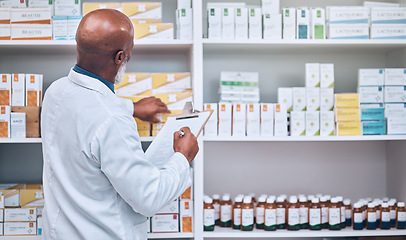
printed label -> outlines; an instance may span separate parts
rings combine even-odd
[[[321,209],[310,209],[309,212],[309,222],[310,226],[320,225],[321,223]]]
[[[390,212],[382,212],[382,216],[381,221],[384,222],[390,222]]]
[[[398,212],[398,221],[402,222],[406,221],[406,212]]]
[[[204,209],[204,226],[213,226],[215,221],[214,217],[215,213],[215,210],[213,209]]]
[[[299,218],[300,212],[299,214],[299,209],[291,208],[292,209],[288,209],[288,223],[291,227],[292,226],[299,224]]]
[[[329,208],[327,207],[323,207],[321,210],[321,217],[322,223],[328,223],[328,214]]]
[[[376,222],[376,212],[368,212],[367,216],[368,222]]]
[[[221,221],[224,222],[230,221],[232,217],[232,209],[231,205],[225,205],[221,206]]]
[[[363,214],[361,213],[354,213],[354,223],[362,223],[363,221]]]
[[[276,209],[266,209],[265,212],[265,225],[267,226],[271,226],[276,225]]]
[[[242,209],[242,226],[248,226],[253,225],[254,219],[253,209]]]
[[[262,224],[264,223],[265,213],[265,209],[262,207],[257,207],[256,212],[256,223],[258,224]]]
[[[277,224],[284,224],[285,222],[285,208],[277,208],[276,212],[277,216]]]
[[[307,208],[300,208],[300,223],[307,223],[308,221],[308,213],[309,209]]]
[[[340,224],[341,220],[340,208],[330,208],[329,211],[329,224],[332,225]]]
[[[345,212],[345,217],[346,219],[350,219],[352,216],[352,210],[350,209],[346,209]]]
[[[237,226],[241,225],[241,209],[237,209],[239,208],[235,209],[234,209],[233,213],[234,211],[234,225],[238,225]]]

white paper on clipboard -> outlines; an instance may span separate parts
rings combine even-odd
[[[211,111],[204,111],[199,113],[198,112],[198,117],[192,118],[178,119],[177,121],[176,116],[172,117],[168,117],[167,121],[158,134],[152,142],[145,153],[145,157],[151,162],[158,168],[161,169],[169,160],[174,153],[173,144],[174,132],[179,131],[183,127],[189,127],[192,133],[196,136],[200,133],[212,113]]]

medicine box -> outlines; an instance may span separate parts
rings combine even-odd
[[[177,214],[157,214],[159,215],[154,215],[151,219],[151,229],[152,233],[174,233],[179,232],[179,215]]]
[[[262,12],[261,8],[249,8],[249,15],[248,19],[249,25],[249,39],[262,39]]]
[[[246,126],[246,135],[249,136],[259,136],[260,134],[260,104],[256,103],[254,104],[247,104],[247,110],[246,117],[247,115]]]
[[[405,86],[406,84],[406,68],[388,68],[386,69],[385,70],[385,85],[388,86]]]
[[[12,8],[11,11],[11,24],[51,24],[51,20],[52,16],[51,12],[51,8]]]
[[[334,64],[320,64],[320,87],[323,88],[334,88],[335,77],[334,74]]]
[[[329,39],[369,39],[369,25],[367,24],[330,24],[329,27]]]
[[[375,7],[371,8],[371,23],[374,24],[406,24],[406,8],[402,7],[394,7],[396,8],[390,7]]]
[[[306,81],[305,86],[308,88],[315,88],[320,87],[320,64],[318,63],[306,63]]]
[[[389,104],[385,104],[385,118],[406,118],[406,103],[387,103]]]
[[[390,135],[405,135],[406,133],[406,118],[404,117],[402,118],[388,118],[387,127],[387,134]]]
[[[0,40],[11,40],[11,28],[10,24],[0,24]]]
[[[336,108],[335,111],[335,116],[336,122],[358,122],[361,120],[360,115],[360,109],[358,108]]]
[[[270,14],[279,14],[280,12],[280,0],[261,0],[261,6],[263,15]]]
[[[43,77],[43,75],[39,74],[26,74],[26,81],[25,79],[26,87],[26,106],[41,106],[42,98]]]
[[[222,23],[222,39],[235,39],[235,17],[234,8],[222,8],[222,17],[221,21]]]
[[[83,5],[83,16],[92,11],[98,9],[114,9],[118,11],[123,12],[123,6],[121,2],[98,2],[94,3],[88,2],[84,2]],[[70,15],[68,14],[69,15],[64,15],[66,16]]]
[[[3,228],[4,224],[2,223],[0,223],[0,236],[3,236]],[[1,214],[1,210],[0,212]]]
[[[309,111],[319,111],[320,109],[320,88],[306,88],[306,101],[307,105],[306,110]]]
[[[204,110],[213,110],[213,112],[211,116],[206,124],[204,128],[204,135],[207,136],[217,136],[218,134],[218,122],[217,124],[218,118],[218,107],[217,103],[207,103],[205,104],[204,105]]]
[[[362,109],[365,108],[384,108],[384,104],[382,103],[362,103],[364,104],[360,104],[360,108]]]
[[[398,3],[392,3],[380,2],[364,1],[364,2],[363,6],[366,7],[372,8],[373,7],[400,7],[400,4]]]
[[[0,225],[3,226],[4,218],[4,209],[0,209]],[[3,231],[0,231],[0,236],[3,234],[1,232]]]
[[[175,110],[180,110],[184,108],[185,103],[189,101],[193,101],[193,95],[192,90],[188,89],[181,92],[171,93],[156,94],[152,95],[154,96],[161,99],[167,106],[170,111]]]
[[[11,92],[12,84],[11,75],[9,74],[0,74],[1,77],[0,82],[0,106],[10,106],[12,102],[12,96]]]
[[[339,94],[335,94],[335,107],[338,108],[359,108],[359,95],[356,93],[341,93]]]
[[[305,136],[306,134],[306,112],[304,111],[292,111],[290,117],[290,135],[293,136]]]
[[[27,1],[25,0],[4,0],[0,1],[0,8],[11,8],[9,7],[16,8],[26,8],[27,6]]]
[[[373,24],[371,27],[371,39],[406,39],[406,24]]]
[[[366,86],[364,87],[360,87],[358,88],[359,98],[360,103],[383,103],[384,98],[383,93],[383,86]]]
[[[27,222],[36,221],[37,216],[36,212],[36,208],[6,208],[4,212],[4,221],[7,222]]]
[[[211,8],[208,8],[208,38],[211,39],[221,39],[222,33],[222,31],[221,26],[222,28],[221,19],[221,8],[215,7]]]
[[[233,104],[233,114],[232,119],[233,117],[232,128],[232,136],[245,136],[246,134],[246,104]]]
[[[170,202],[169,204],[165,206],[160,210],[156,213],[159,214],[178,214],[179,212],[179,201],[178,199],[174,199],[176,200]]]
[[[326,23],[325,10],[322,8],[314,8],[312,9],[311,10],[311,31],[310,31],[312,35],[311,36],[312,39],[326,39]]]
[[[0,138],[10,138],[11,135],[10,130],[10,107],[8,106],[0,106]]]
[[[28,8],[51,8],[51,12],[53,16],[53,10],[54,6],[53,5],[53,1],[45,0],[29,0],[28,3]]]
[[[180,217],[179,215],[180,221],[180,232],[186,233],[186,232],[190,233],[193,232],[193,201],[189,200],[181,200],[180,203]]]
[[[182,90],[191,88],[191,81],[190,72],[180,72],[178,73],[153,73],[152,76],[152,89],[154,89],[154,91],[165,92],[165,89],[180,89]]]
[[[248,39],[248,9],[246,8],[236,8],[234,12],[235,14],[235,39],[242,40]]]
[[[336,126],[336,130],[337,136],[360,136],[362,132],[361,127],[361,122],[337,122]]]
[[[20,192],[20,204],[21,208],[30,208],[34,207],[36,208],[40,207],[44,207],[44,197],[43,190],[41,189],[21,189]]]
[[[291,112],[293,109],[293,88],[278,88],[278,103],[281,104],[285,104],[287,108],[287,112]]]
[[[53,40],[68,40],[68,20],[67,16],[54,16],[52,20],[53,30]]]
[[[26,122],[25,113],[13,113],[13,111],[10,115],[10,122],[11,138],[26,138]]]
[[[320,134],[320,112],[318,111],[306,111],[305,114],[306,134],[306,136],[319,136]]]
[[[52,24],[11,24],[11,40],[52,40]]]
[[[260,115],[261,119],[260,125],[261,131],[261,136],[273,136],[274,134],[274,106],[273,104],[265,103],[261,103],[260,105],[261,111]]]
[[[192,186],[185,190],[185,192],[180,196],[180,200],[193,200],[193,183]]]
[[[320,136],[334,136],[335,134],[335,127],[334,112],[332,111],[320,111]]]
[[[4,209],[5,205],[5,203],[4,196],[2,195],[0,195],[0,209]],[[0,220],[2,223],[3,220],[3,216],[5,215],[1,214],[0,215]]]
[[[33,222],[5,222],[3,232],[4,230],[4,236],[15,236],[32,235],[36,235],[37,233],[36,223],[35,221]]]
[[[162,19],[162,3],[160,2],[123,2],[122,4],[123,12],[128,18],[133,19]]]
[[[385,120],[385,109],[383,108],[361,108],[361,121],[380,121]]]
[[[282,12],[283,24],[283,39],[295,39],[296,37],[296,9],[294,8],[283,8]]]
[[[54,15],[57,16],[81,16],[81,1],[79,0],[55,0],[54,3]],[[85,14],[86,13],[82,14],[85,15]]]
[[[384,69],[359,69],[358,72],[358,86],[382,86],[384,85],[385,75]]]
[[[218,108],[218,135],[221,136],[231,136],[232,115],[232,105],[229,103],[219,103]]]
[[[369,18],[370,12],[369,8],[365,7],[357,6],[353,6],[349,7],[329,7],[327,8],[328,14],[328,18],[327,20],[330,25],[331,28],[332,25],[339,24],[344,24],[348,26],[350,25],[359,24],[369,24]]]
[[[174,32],[173,23],[156,23],[154,24],[133,24],[134,28],[134,39],[156,39],[163,40],[174,39]]]
[[[310,12],[308,8],[300,8],[296,9],[296,39],[310,39]]]
[[[177,39],[188,40],[194,39],[193,38],[193,10],[190,8],[181,8],[183,9],[179,9],[176,11],[177,27]]]
[[[141,95],[148,96],[152,95],[152,74],[150,73],[126,73],[122,82],[114,86],[116,95],[121,97],[126,96],[128,97],[131,96]]]
[[[362,124],[362,135],[386,135],[386,124],[385,120],[381,121],[363,121]]]
[[[305,111],[307,103],[306,102],[306,88],[300,87],[294,87],[292,91],[293,91],[293,111]]]
[[[270,14],[267,14],[263,15],[263,39],[278,40],[282,39],[282,15],[280,14],[276,14],[272,15]]]
[[[384,91],[384,99],[385,103],[405,103],[406,101],[406,86],[385,86]]]
[[[288,135],[287,128],[287,112],[286,105],[284,104],[275,104],[274,107],[274,123],[275,121],[274,128],[274,136],[279,137],[287,136]]]
[[[67,21],[68,39],[69,40],[75,40],[77,30],[80,22],[82,18],[81,16],[68,16]]]

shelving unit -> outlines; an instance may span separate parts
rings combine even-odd
[[[181,233],[177,234],[169,233],[154,233],[152,234],[148,234],[148,239],[182,239],[193,238],[193,233]],[[0,239],[3,240],[40,240],[42,239],[41,236],[0,236]]]
[[[406,200],[406,136],[258,137],[211,137],[201,136],[199,140],[200,151],[193,163],[194,171],[194,233],[162,234],[149,234],[147,238],[202,239],[239,238],[299,238],[397,236],[406,235],[406,231],[400,230],[355,231],[351,230],[333,231],[285,231],[267,232],[263,231],[243,232],[230,229],[216,228],[215,232],[203,232],[203,194],[228,193],[235,195],[239,193],[298,194],[326,193],[333,195],[343,195],[354,200],[361,197],[381,197],[388,196]],[[304,86],[304,64],[308,62],[334,63],[336,75],[336,92],[356,92],[357,69],[361,68],[388,67],[406,67],[406,40],[280,40],[276,41],[262,40],[215,40],[202,38],[206,32],[206,19],[205,12],[207,2],[221,0],[193,0],[194,40],[148,41],[135,41],[133,55],[126,72],[191,72],[195,107],[203,109],[203,103],[218,102],[218,91],[220,71],[259,71],[261,102],[276,102],[277,87]],[[44,73],[44,91],[55,80],[66,75],[76,62],[75,41],[0,41],[0,72]],[[39,182],[42,176],[42,147],[40,138],[32,139],[0,139],[0,182]],[[309,0],[282,0],[281,7],[293,6],[360,5],[364,0],[329,0],[325,1]],[[164,21],[175,22],[174,13],[177,0],[164,0]],[[39,236],[27,237],[0,237],[0,239],[38,240]],[[260,0],[244,0],[249,4],[260,5]],[[146,143],[154,140],[153,136],[140,139]],[[399,2],[406,6],[405,0],[387,2]]]

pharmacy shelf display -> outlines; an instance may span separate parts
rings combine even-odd
[[[383,236],[406,235],[406,231],[396,230],[369,230],[355,231],[351,230],[310,232],[303,230],[296,232],[283,231],[269,232],[260,231],[244,232],[218,228],[213,232],[203,232],[203,194],[223,193],[228,192],[233,195],[252,192],[259,194],[263,192],[279,194],[298,192],[309,194],[324,192],[334,195],[345,195],[354,199],[369,196],[385,197],[386,195],[402,200],[406,200],[406,176],[404,172],[406,168],[406,136],[309,137],[264,138],[206,137],[199,138],[200,151],[193,163],[194,171],[194,234],[150,234],[148,238],[190,238],[198,240],[213,238],[234,238],[311,237],[315,238],[332,237]],[[276,88],[281,87],[292,87],[304,85],[304,64],[312,62],[335,63],[337,75],[336,92],[356,92],[356,71],[360,68],[372,68],[405,67],[406,57],[406,40],[400,40],[247,40],[214,40],[202,38],[206,21],[205,12],[207,2],[220,0],[192,0],[193,9],[194,41],[177,40],[150,42],[135,41],[133,57],[127,67],[128,71],[148,72],[191,71],[195,106],[199,109],[203,109],[203,103],[218,102],[219,71],[255,71],[260,73],[261,102],[276,102]],[[44,90],[55,80],[66,75],[76,59],[74,41],[0,41],[0,72],[37,72],[45,75]],[[5,173],[0,178],[4,182],[17,181],[13,176],[30,176],[34,165],[42,164],[41,144],[16,144],[20,143],[40,143],[41,139],[14,140],[0,140],[0,151],[2,159],[0,170],[5,162],[12,165],[16,157],[26,159],[23,170],[19,165],[19,172]],[[321,2],[314,0],[281,2],[281,7],[289,7],[285,4],[317,6]],[[41,237],[2,237],[0,239],[28,239],[37,240]],[[43,172],[39,172],[30,181],[36,181],[41,178]],[[344,4],[340,1],[329,0],[328,5]],[[175,9],[176,1],[172,0],[165,3]],[[363,1],[359,0],[350,4],[360,5]],[[406,0],[397,1],[406,7]],[[142,138],[143,141],[150,141],[154,138]],[[33,154],[23,149],[36,150]],[[271,183],[266,187],[263,181]],[[352,175],[357,174],[356,178],[345,174]],[[318,184],[325,181],[329,184]]]

